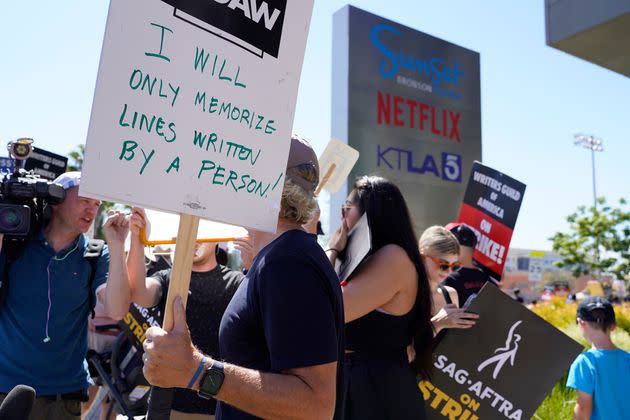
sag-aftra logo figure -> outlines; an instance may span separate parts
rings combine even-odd
[[[497,348],[495,351],[497,354],[489,358],[480,364],[477,369],[479,373],[486,367],[496,363],[493,373],[493,379],[497,380],[497,377],[505,363],[509,360],[511,366],[514,366],[514,362],[521,338],[521,335],[515,333],[516,328],[523,322],[520,320],[513,324],[509,331],[504,347]]]

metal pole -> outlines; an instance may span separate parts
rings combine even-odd
[[[594,209],[596,213],[597,207],[596,183],[595,172],[595,151],[593,147],[591,147],[592,161],[592,171],[593,187]],[[597,235],[595,238],[595,260],[596,264],[599,264],[600,260],[599,245],[599,241]],[[598,267],[595,271],[596,279],[599,280],[600,278],[600,271]]]
[[[592,171],[593,191],[594,205],[595,209],[597,208],[597,204],[596,185],[595,164],[595,153],[594,149],[591,148],[592,160]]]

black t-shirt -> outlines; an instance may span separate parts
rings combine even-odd
[[[263,249],[257,256],[243,283],[228,306],[221,323],[219,340],[222,358],[228,363],[265,372],[277,373],[287,369],[337,362],[337,392],[335,419],[341,419],[343,400],[344,322],[342,296],[338,278],[325,254],[316,241],[316,237],[299,230],[292,230],[283,234]],[[257,418],[220,401],[217,408],[217,420],[250,419]]]
[[[486,282],[491,281],[490,277],[480,269],[474,268],[463,267],[456,271],[452,272],[441,284],[452,287],[458,292],[459,306],[463,307],[467,299],[473,294],[479,293],[480,289],[484,286]]]
[[[226,267],[219,265],[210,271],[206,272],[192,272],[186,310],[186,316],[193,343],[204,353],[219,359],[219,326],[223,315],[230,301],[244,279],[244,275],[240,272],[232,271]],[[183,412],[192,413],[214,414],[216,409],[216,403],[214,399],[207,400],[199,397],[196,391],[176,388],[172,404],[172,409]],[[163,292],[158,305],[163,310],[166,304],[166,299],[171,270],[167,269],[155,273],[151,276],[160,282]]]

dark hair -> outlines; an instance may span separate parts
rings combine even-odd
[[[403,248],[415,267],[417,273],[418,287],[415,304],[415,318],[413,324],[413,337],[416,356],[412,364],[419,375],[424,379],[430,379],[432,360],[432,354],[433,330],[431,322],[431,293],[425,269],[419,251],[417,239],[405,200],[397,186],[382,177],[372,176],[363,176],[356,181],[353,187],[355,194],[356,204],[362,213],[366,212],[372,239],[372,250],[375,251],[389,244],[395,244]]]
[[[616,324],[615,320],[610,318],[603,309],[592,309],[589,314],[593,321],[586,321],[593,329],[601,331],[606,333],[610,331],[612,327]]]

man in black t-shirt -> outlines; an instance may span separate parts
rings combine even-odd
[[[475,266],[473,259],[473,254],[477,241],[476,235],[472,229],[465,224],[459,223],[449,223],[444,227],[455,235],[460,245],[460,255],[459,260],[462,266],[458,271],[453,271],[441,284],[452,287],[456,289],[461,307],[467,306],[468,300],[473,294],[478,294],[481,288],[489,281],[496,284],[484,271]]]
[[[211,243],[196,244],[186,309],[186,316],[194,345],[206,354],[219,358],[219,325],[226,308],[244,278],[243,274],[218,264],[216,260],[216,243]],[[139,230],[145,226],[146,217],[142,209],[134,208],[130,221],[131,237],[131,246],[127,263],[132,291],[132,301],[148,308],[158,306],[163,315],[166,303],[167,292],[170,280],[171,269],[162,270],[145,277],[143,246],[140,241]],[[184,389],[176,389],[173,397],[171,420],[199,419],[199,416],[189,416],[189,414],[203,414],[209,419],[213,418],[216,408],[216,400],[200,398],[195,391]]]
[[[224,420],[266,418],[297,418],[312,417],[341,419],[343,404],[344,317],[341,290],[338,279],[314,235],[306,233],[301,226],[310,219],[316,204],[314,193],[319,177],[317,157],[308,143],[293,135],[289,155],[276,234],[255,232],[254,249],[257,255],[243,283],[228,306],[221,322],[219,341],[223,363],[207,358],[191,346],[183,310],[178,297],[174,304],[174,328],[170,333],[154,327],[146,331],[144,374],[151,383],[163,387],[189,387],[218,400],[217,419]]]

